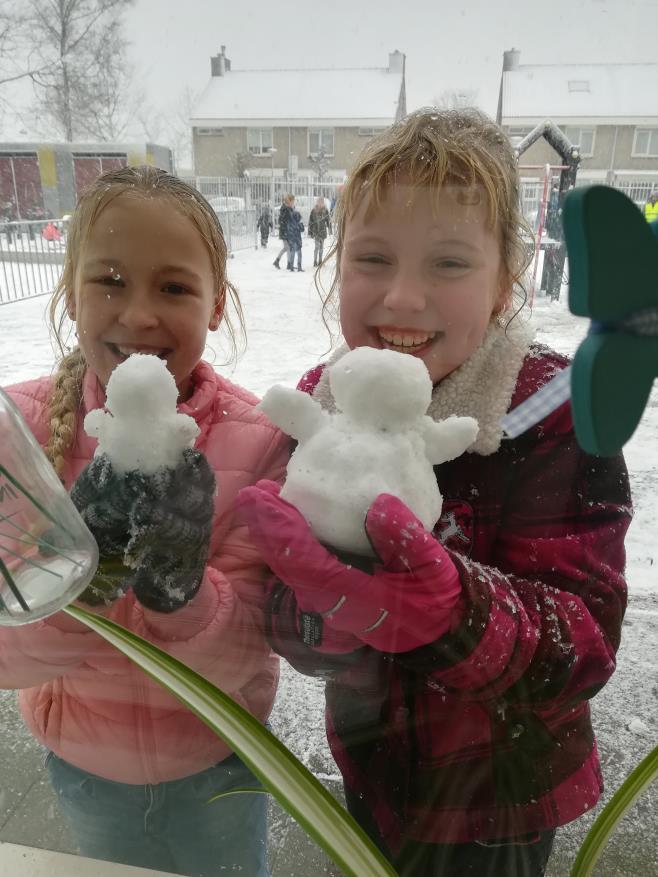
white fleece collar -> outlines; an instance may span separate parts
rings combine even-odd
[[[520,371],[535,332],[528,321],[518,316],[505,328],[496,320],[491,322],[480,345],[468,360],[434,387],[431,401],[427,414],[437,421],[455,415],[475,417],[480,427],[477,438],[467,451],[485,456],[494,453],[499,449],[502,437],[501,420],[509,408]],[[328,369],[325,369],[312,395],[327,411],[336,411],[336,406],[329,386]],[[344,343],[327,359],[327,367],[336,362],[350,350]]]

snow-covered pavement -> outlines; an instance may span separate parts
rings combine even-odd
[[[631,475],[636,513],[627,541],[630,600],[616,675],[592,703],[609,797],[627,773],[658,741],[658,562],[658,513],[655,500],[658,483],[658,392],[654,391],[640,427],[625,450]],[[267,250],[238,252],[229,264],[230,278],[239,289],[248,328],[248,348],[235,367],[223,366],[225,347],[218,336],[211,336],[206,357],[224,374],[260,395],[274,382],[294,386],[302,373],[325,356],[331,342],[322,321],[320,300],[313,283],[312,250],[305,241],[305,273],[278,271],[271,265],[279,244],[272,239]],[[0,839],[68,850],[71,844],[55,810],[52,795],[40,767],[40,754],[15,713],[12,692],[0,692]],[[325,745],[322,716],[322,683],[299,676],[289,668],[284,670],[272,724],[283,741],[335,791],[339,789],[338,774]],[[50,372],[53,354],[44,317],[48,299],[43,297],[0,306],[0,386]],[[600,877],[627,877],[658,875],[658,850],[654,841],[658,816],[658,788],[642,797],[611,842],[596,874]],[[278,877],[313,877],[320,873],[336,873],[278,810],[272,820],[273,872]],[[536,300],[534,311],[538,338],[562,352],[573,353],[588,324],[572,316],[567,309],[566,300],[551,304],[542,296]],[[560,832],[549,873],[553,877],[567,877],[572,859],[592,818],[585,818]]]

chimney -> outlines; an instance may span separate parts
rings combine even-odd
[[[211,57],[211,77],[224,76],[231,68],[231,61],[226,57],[225,52],[226,47],[222,44],[219,54]]]
[[[503,64],[500,82],[498,102],[496,117],[496,122],[501,126],[503,117],[504,87],[505,73],[517,70],[519,66],[520,51],[513,48],[503,52]]]
[[[503,72],[511,71],[518,69],[520,56],[520,50],[513,49],[504,51],[503,62]]]
[[[396,49],[395,51],[389,54],[388,72],[393,73],[403,73],[404,67],[405,55]]]

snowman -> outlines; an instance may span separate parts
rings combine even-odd
[[[133,354],[114,369],[107,384],[105,410],[97,409],[88,413],[84,421],[84,428],[88,435],[98,438],[99,442],[95,455],[107,454],[118,476],[136,470],[150,476],[162,468],[176,468],[184,449],[193,445],[199,429],[194,419],[177,411],[178,390],[174,378],[163,361],[156,356],[147,354]]]
[[[279,386],[272,387],[259,405],[270,419],[299,443],[289,462],[281,496],[299,509],[320,541],[338,550],[369,556],[373,554],[364,526],[367,511],[378,494],[389,493],[403,501],[431,533],[441,514],[442,500],[433,467],[461,455],[474,441],[479,427],[474,418],[452,416],[438,423],[425,414],[432,396],[432,384],[424,363],[412,355],[362,346],[351,351],[328,368],[329,385],[338,411],[327,412],[307,393]]]

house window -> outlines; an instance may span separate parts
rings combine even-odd
[[[585,157],[592,156],[594,152],[595,129],[586,127],[567,126],[564,130],[566,136],[571,143],[580,146],[581,156]]]
[[[507,133],[509,138],[517,138],[522,139],[534,129],[532,127],[520,126],[508,126]]]
[[[589,80],[568,80],[568,92],[590,92],[590,84]]]
[[[632,157],[658,157],[658,128],[636,128],[632,150]]]
[[[253,155],[269,155],[269,149],[273,147],[273,133],[271,128],[247,128],[247,144],[248,152]]]
[[[196,129],[197,136],[224,136],[224,129],[215,127],[200,127]]]
[[[358,130],[358,136],[371,137],[385,130],[385,128],[381,127],[360,127]]]
[[[308,134],[308,151],[310,155],[316,155],[322,151],[325,155],[329,157],[334,155],[334,132],[332,128],[309,129]]]

